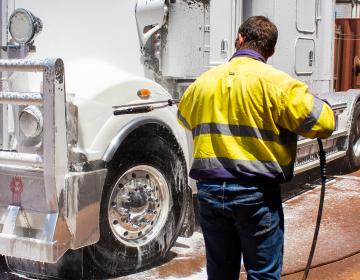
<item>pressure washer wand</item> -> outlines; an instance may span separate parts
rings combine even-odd
[[[172,106],[179,103],[181,101],[177,99],[167,99],[169,100],[155,101],[147,102],[124,105],[114,106],[111,108],[115,109],[113,113],[116,117],[117,115],[132,114],[145,113],[158,109],[164,108],[168,106]]]
[[[320,168],[321,176],[321,189],[319,205],[317,219],[311,248],[306,267],[304,272],[303,279],[304,280],[306,280],[311,267],[311,265],[313,258],[317,242],[320,226],[322,217],[324,201],[325,196],[326,178],[326,154],[323,148],[322,140],[319,138],[316,140],[318,141],[319,149]]]

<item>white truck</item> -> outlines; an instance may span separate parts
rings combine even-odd
[[[205,70],[227,61],[233,53],[235,35],[242,20],[252,15],[265,15],[275,22],[279,30],[279,38],[275,55],[267,62],[308,83],[311,91],[330,102],[336,114],[336,132],[323,142],[329,161],[342,158],[343,163],[354,168],[360,167],[360,91],[333,92],[334,1],[320,0],[109,0],[46,1],[26,0],[7,1],[0,0],[1,19],[0,164],[0,255],[4,255],[9,268],[19,273],[42,277],[80,278],[82,260],[84,255],[100,269],[110,275],[134,271],[152,264],[162,258],[171,247],[186,225],[194,226],[192,195],[195,191],[193,182],[186,177],[191,161],[191,139],[176,121],[177,106],[169,106],[146,113],[113,116],[114,106],[140,104],[179,98],[189,84]],[[318,166],[316,140],[299,139],[295,172],[299,173]]]

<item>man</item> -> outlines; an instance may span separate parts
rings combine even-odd
[[[310,94],[305,84],[266,64],[267,59],[273,55],[277,39],[277,27],[262,15],[248,18],[240,27],[236,45],[237,51],[229,62],[214,68],[199,77],[186,91],[179,104],[178,119],[183,126],[192,131],[194,143],[194,158],[189,176],[197,180],[199,211],[199,218],[205,240],[208,280],[238,280],[242,255],[249,280],[256,279],[280,279],[283,255],[284,223],[279,184],[292,179],[297,143],[297,134],[308,138],[329,137],[334,129],[334,116],[330,107],[324,102]]]

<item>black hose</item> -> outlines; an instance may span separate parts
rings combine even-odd
[[[306,280],[311,267],[311,265],[313,258],[317,242],[320,226],[322,217],[324,201],[325,196],[326,178],[326,154],[323,148],[322,140],[319,138],[316,140],[318,141],[319,149],[320,168],[321,176],[321,189],[319,205],[317,219],[311,248],[306,267],[304,272],[303,279],[304,280]]]

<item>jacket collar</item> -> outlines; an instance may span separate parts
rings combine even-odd
[[[231,58],[230,60],[237,57],[243,57],[243,56],[252,58],[263,62],[266,63],[266,61],[264,57],[259,53],[253,50],[249,49],[240,49],[242,50],[237,50]]]

